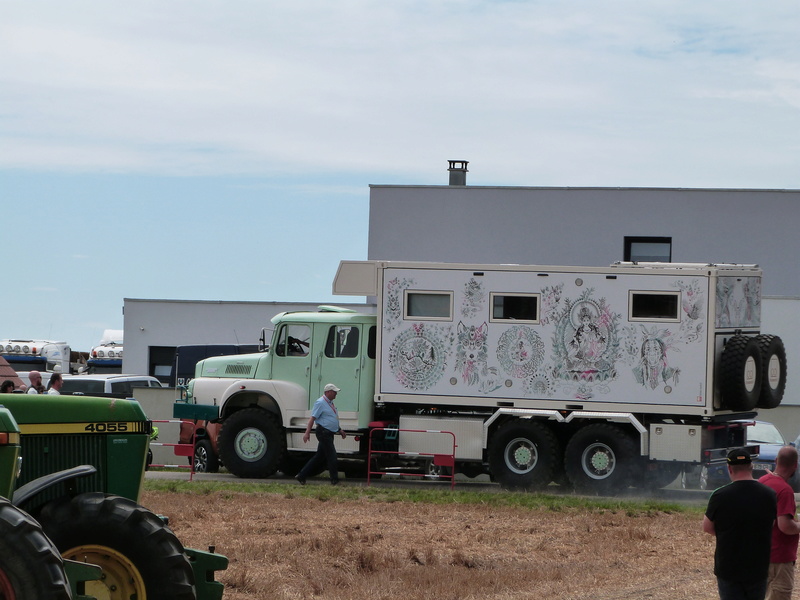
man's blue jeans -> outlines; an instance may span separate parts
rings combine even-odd
[[[767,588],[767,579],[754,582],[736,582],[724,580],[717,578],[718,588],[720,600],[764,600]]]

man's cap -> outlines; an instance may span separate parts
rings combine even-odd
[[[727,456],[727,463],[730,465],[739,465],[750,464],[752,463],[750,452],[743,448],[735,449],[730,451]]]
[[[340,389],[332,383],[329,383],[324,386],[324,392],[333,391],[339,393]]]

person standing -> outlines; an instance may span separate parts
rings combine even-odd
[[[296,476],[297,481],[303,486],[308,476],[317,472],[323,464],[327,465],[332,485],[338,485],[338,464],[336,450],[334,444],[334,435],[340,434],[343,440],[347,435],[340,427],[337,410],[334,401],[340,389],[331,382],[324,386],[323,394],[315,403],[303,437],[303,443],[309,442],[311,429],[316,425],[315,433],[318,441],[317,451]]]
[[[784,446],[779,451],[776,458],[776,467],[774,473],[768,473],[760,478],[759,482],[772,488],[777,493],[777,519],[772,531],[772,541],[766,600],[791,600],[794,581],[795,563],[797,559],[798,542],[800,538],[800,523],[795,520],[796,506],[794,491],[788,482],[798,468],[798,452],[793,446]]]
[[[39,371],[34,370],[29,372],[28,378],[30,382],[30,386],[27,390],[27,394],[45,394],[45,388],[42,382],[42,377]]]
[[[51,376],[50,381],[50,388],[47,393],[50,395],[60,395],[63,384],[63,379],[62,374],[56,373]]]
[[[727,454],[727,465],[731,483],[718,489],[711,495],[703,521],[703,531],[717,538],[714,559],[714,573],[717,577],[718,591],[721,600],[764,600],[766,591],[770,560],[772,529],[777,513],[777,499],[774,490],[753,479],[751,454],[745,449],[734,449]]]

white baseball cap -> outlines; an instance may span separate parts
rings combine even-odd
[[[332,383],[329,383],[324,386],[324,392],[333,391],[339,393],[340,389]]]

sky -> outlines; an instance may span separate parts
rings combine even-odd
[[[800,136],[800,5],[796,1],[684,0],[535,1],[331,0],[120,1],[0,0],[0,198],[5,284],[0,300],[0,338],[64,340],[83,352],[98,343],[104,329],[122,329],[124,298],[211,300],[340,302],[364,300],[331,296],[331,284],[340,259],[367,259],[369,184],[447,185],[447,160],[469,160],[468,185],[799,189]]]

